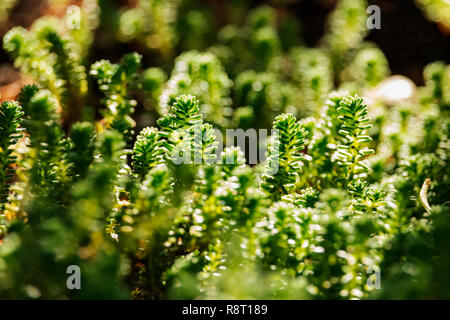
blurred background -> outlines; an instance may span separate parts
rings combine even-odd
[[[154,12],[155,16],[159,16],[163,21],[160,30],[160,39],[144,41],[136,35],[125,34],[133,25],[122,24],[123,21],[133,21],[132,16],[145,1],[131,0],[92,0],[88,1],[74,0],[0,0],[0,34],[2,38],[6,32],[14,26],[30,27],[35,20],[44,15],[65,16],[70,6],[76,5],[92,11],[92,19],[93,39],[85,62],[87,66],[98,60],[106,57],[112,61],[118,61],[124,53],[135,51],[144,54],[144,67],[160,66],[170,72],[175,57],[185,50],[194,49],[204,50],[216,42],[220,29],[229,24],[242,24],[249,10],[263,4],[268,4],[275,8],[279,16],[295,14],[299,23],[289,25],[290,32],[298,33],[304,44],[310,47],[317,46],[326,31],[328,14],[335,8],[337,0],[274,0],[270,1],[242,0],[206,0],[168,1],[163,12]],[[450,0],[372,0],[367,3],[381,7],[381,30],[371,30],[365,40],[374,42],[386,55],[392,74],[406,75],[418,85],[423,85],[422,69],[426,64],[438,60],[450,63]],[[0,94],[2,100],[16,96],[24,82],[7,53],[1,47],[0,52]],[[186,24],[196,24],[200,28],[202,35],[183,34]],[[164,35],[164,26],[173,22],[179,39],[170,40],[171,34]]]

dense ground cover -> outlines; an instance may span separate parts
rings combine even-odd
[[[84,0],[79,12],[74,7],[64,16],[43,16],[28,29],[14,26],[3,38],[3,46],[21,72],[23,86],[17,99],[5,99],[0,109],[0,298],[88,298],[279,299],[450,298],[450,267],[449,150],[450,66],[439,60],[423,69],[424,86],[417,87],[405,77],[392,77],[385,54],[373,43],[366,41],[367,2],[362,0],[341,0],[328,18],[326,33],[316,48],[305,46],[299,34],[299,20],[285,11],[264,5],[249,10],[244,1],[233,1],[226,26],[213,19],[212,7],[196,1],[137,1],[136,6],[111,13],[102,1]],[[236,147],[226,129],[275,129],[267,142],[266,159],[259,164],[249,163],[249,150]],[[138,48],[140,53],[127,53],[119,61],[101,60],[91,63],[91,50],[96,41],[115,41]],[[81,267],[81,290],[68,290],[66,267],[73,265]],[[265,139],[258,146],[266,149]]]

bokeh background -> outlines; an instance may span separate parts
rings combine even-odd
[[[382,30],[372,30],[366,39],[377,44],[387,57],[392,73],[406,75],[418,85],[423,85],[422,69],[425,65],[436,60],[450,62],[450,2],[446,0],[370,0],[369,4],[379,5],[382,13]],[[324,34],[326,26],[326,18],[336,5],[337,0],[279,0],[265,1],[247,0],[243,1],[229,0],[199,0],[195,1],[186,1],[188,7],[184,14],[188,16],[190,12],[198,9],[207,10],[211,20],[209,41],[201,44],[204,48],[215,42],[215,31],[228,24],[245,18],[243,13],[262,4],[267,3],[277,8],[278,14],[295,13],[301,23],[298,27],[301,37],[307,46],[316,46]],[[137,41],[123,42],[116,39],[119,17],[124,11],[137,5],[137,0],[99,0],[98,4],[102,12],[89,58],[91,63],[106,56],[113,61],[119,59],[125,53],[133,51],[144,52],[144,66],[161,66],[161,57],[154,52],[150,52]],[[1,38],[12,26],[21,26],[28,28],[38,18],[44,15],[64,16],[69,5],[80,5],[81,1],[77,0],[0,0],[0,34]],[[0,93],[4,99],[17,94],[20,87],[20,74],[12,65],[12,61],[4,50],[0,48]],[[181,41],[171,56],[175,57],[185,49],[189,49]],[[173,64],[171,58],[163,61],[169,71]]]

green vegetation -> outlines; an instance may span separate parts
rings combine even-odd
[[[82,15],[99,21],[98,30],[103,30],[116,20],[109,38],[138,45],[143,54],[129,53],[116,62],[89,60],[94,27],[82,25],[80,30],[69,30],[63,19],[42,17],[27,30],[16,26],[3,37],[3,45],[19,69],[35,83],[23,87],[17,101],[2,102],[0,111],[0,298],[85,299],[286,299],[450,298],[450,209],[449,205],[450,183],[450,65],[436,61],[424,69],[425,85],[407,99],[393,101],[372,94],[390,74],[387,59],[377,45],[365,41],[366,0],[342,0],[333,11],[321,46],[312,49],[303,45],[298,21],[285,10],[264,6],[250,10],[244,1],[229,1],[234,9],[228,25],[220,27],[211,21],[212,9],[195,1],[137,1],[137,7],[109,13],[118,19],[107,19],[109,1],[98,1],[98,18],[93,18],[90,6],[82,6]],[[265,162],[255,165],[247,163],[246,150],[227,145],[217,134],[231,128],[273,129]],[[67,289],[67,266],[80,265],[82,290]],[[380,270],[381,288],[374,288],[376,270]],[[147,55],[162,63],[147,67]]]

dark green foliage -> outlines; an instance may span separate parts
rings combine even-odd
[[[132,130],[135,125],[135,121],[130,117],[134,113],[135,107],[137,102],[131,97],[130,92],[138,87],[138,71],[141,66],[141,56],[135,53],[124,55],[119,64],[113,64],[107,60],[102,60],[95,63],[91,68],[90,74],[96,78],[100,89],[104,93],[106,97],[104,101],[108,109],[104,114],[104,125],[108,128],[114,129],[123,134],[125,138],[128,142],[133,134]]]
[[[232,82],[224,71],[220,62],[214,54],[210,53],[202,53],[195,51],[188,51],[177,57],[172,74],[165,88],[162,92],[160,99],[160,112],[167,112],[175,101],[178,96],[185,94],[190,94],[195,95],[200,102],[203,114],[205,114],[206,120],[210,121],[219,126],[227,126],[232,111],[229,107],[231,102],[228,96]]]
[[[3,40],[4,47],[10,54],[15,61],[15,64],[26,74],[30,75],[34,78],[39,81],[40,85],[50,91],[58,101],[63,108],[67,128],[69,123],[79,119],[80,111],[83,106],[88,87],[86,76],[85,67],[82,65],[80,56],[75,48],[75,44],[70,35],[62,34],[63,26],[63,22],[55,18],[43,17],[35,22],[29,32],[21,27],[16,27],[10,30],[5,36]]]
[[[338,118],[341,122],[341,126],[338,132],[342,138],[342,144],[338,144],[336,155],[338,164],[344,168],[345,178],[349,181],[362,174],[367,173],[368,169],[362,160],[366,156],[374,152],[373,150],[367,148],[363,148],[363,145],[368,143],[371,141],[371,137],[366,135],[366,130],[370,128],[369,120],[367,116],[367,105],[363,104],[363,99],[357,96],[353,97],[348,97],[340,101],[339,107],[337,108]]]
[[[396,234],[392,240],[390,249],[385,251],[384,260],[380,267],[384,272],[384,278],[391,284],[372,293],[372,298],[389,299],[399,298],[406,299],[427,299],[431,297],[441,297],[448,296],[448,286],[440,284],[448,280],[448,276],[444,271],[447,267],[449,262],[448,257],[441,253],[448,250],[449,240],[448,226],[449,220],[449,209],[445,206],[440,207],[433,207],[430,220],[425,220],[417,221],[417,225],[414,230],[406,231]],[[400,255],[404,261],[408,261],[406,268],[398,259]],[[428,261],[434,261],[430,264]],[[429,221],[433,222],[431,225]]]
[[[64,81],[63,90],[61,93],[62,101],[66,109],[66,113],[65,118],[73,120],[76,120],[83,103],[83,98],[87,91],[87,85],[85,68],[80,64],[80,60],[73,47],[73,43],[68,39],[63,38],[59,33],[60,31],[57,29],[58,23],[51,19],[47,20],[44,19],[35,24],[33,31],[36,36],[42,43],[43,47],[47,50],[49,54],[54,54],[56,58],[54,65],[54,71],[57,77]]]
[[[139,175],[142,179],[146,175],[151,168],[161,163],[162,159],[161,155],[162,155],[163,150],[161,147],[161,143],[159,134],[158,129],[154,128],[144,128],[137,137],[133,150],[133,171]]]
[[[384,204],[386,193],[382,188],[378,186],[370,185],[366,182],[358,179],[354,181],[350,184],[348,188],[350,193],[353,197],[354,201],[353,200],[352,206],[356,212],[360,213],[371,212]]]
[[[21,106],[16,102],[4,101],[0,107],[0,151],[1,149],[0,158],[0,166],[2,169],[0,173],[0,203],[2,210],[7,199],[10,185],[14,170],[13,167],[17,156],[12,155],[13,150],[12,147],[17,143],[18,139],[22,137],[21,133],[23,130],[20,126],[23,114]]]
[[[21,133],[23,129],[20,126],[23,114],[21,106],[16,102],[5,101],[0,106],[0,185],[0,239],[2,239],[6,233],[5,217],[4,212],[5,208],[5,204],[8,200],[11,182],[14,175],[14,169],[16,160],[16,156],[12,154],[13,152],[13,147],[18,141],[22,137]]]
[[[94,159],[94,153],[95,147],[94,143],[95,135],[94,127],[91,123],[85,122],[75,123],[72,128],[69,136],[71,145],[68,155],[68,160],[72,165],[71,171],[73,176],[77,179],[86,177],[89,167]]]
[[[386,78],[389,74],[388,62],[382,51],[377,48],[364,48],[357,53],[352,64],[351,65],[348,70],[351,79],[358,83],[358,85],[363,86],[373,87]]]
[[[302,219],[302,213],[290,205],[283,202],[274,203],[272,207],[268,209],[268,214],[264,222],[262,229],[259,234],[264,262],[269,269],[271,265],[287,269],[287,272],[291,272],[295,274],[297,272],[296,267],[304,258],[307,250],[301,249],[297,241],[301,242],[303,237],[302,230],[305,224],[301,223]]]
[[[320,193],[316,190],[312,188],[307,188],[302,190],[301,190],[300,194],[296,195],[296,198],[294,199],[294,203],[298,206],[306,208],[313,208],[316,202],[318,202]]]
[[[96,6],[83,5],[80,29],[69,29],[61,18],[39,18],[28,31],[16,26],[3,37],[4,47],[23,74],[36,84],[23,86],[17,102],[2,102],[0,109],[0,298],[38,299],[298,299],[449,298],[449,203],[450,177],[449,66],[437,61],[424,69],[425,85],[408,99],[390,100],[382,93],[392,80],[385,56],[374,44],[364,41],[367,3],[362,0],[340,0],[328,20],[328,27],[317,47],[307,48],[298,36],[298,21],[290,14],[288,2],[249,9],[248,1],[231,1],[220,5],[194,1],[142,1],[117,12],[111,1],[99,1],[101,16]],[[268,138],[257,142],[260,159],[268,144],[265,163],[250,163],[249,150],[235,146],[226,129],[266,129],[273,126]],[[89,53],[108,52],[104,45],[117,39],[143,51],[125,55],[115,64],[115,53],[91,65],[89,78],[84,71],[91,63]],[[67,266],[81,266],[82,290],[67,290]],[[381,271],[381,288],[371,287],[377,270]],[[226,12],[219,22],[214,12]]]
[[[160,136],[163,138],[162,145],[165,149],[165,156],[176,164],[184,163],[189,164],[211,163],[215,158],[215,153],[216,143],[213,128],[210,124],[203,123],[202,116],[199,109],[199,101],[194,97],[190,95],[183,95],[177,98],[171,109],[171,112],[158,119],[157,123],[161,127]]]
[[[294,115],[290,114],[284,114],[279,116],[275,119],[273,128],[275,131],[269,149],[269,156],[266,162],[266,168],[262,185],[263,188],[275,196],[285,194],[294,188],[300,172],[302,161],[304,159],[302,151],[304,148],[304,138],[307,134],[301,123],[297,121]]]
[[[57,101],[49,91],[45,90],[39,90],[37,86],[34,85],[30,86],[26,86],[22,89],[19,100],[24,109],[25,116],[24,123],[25,130],[30,134],[30,146],[32,149],[29,166],[31,166],[29,178],[33,181],[32,187],[33,191],[45,198],[49,197],[57,199],[55,203],[62,201],[63,194],[61,188],[66,181],[68,170],[66,159],[67,154],[63,153],[65,148],[63,139],[64,135],[60,122],[60,115],[57,111]],[[39,198],[34,199],[39,202]]]
[[[194,126],[201,124],[202,115],[200,114],[199,105],[199,101],[194,97],[190,95],[184,95],[177,98],[171,108],[169,113],[165,115],[157,121],[158,125],[163,129],[166,135],[171,133],[176,130],[181,129],[188,129]]]

